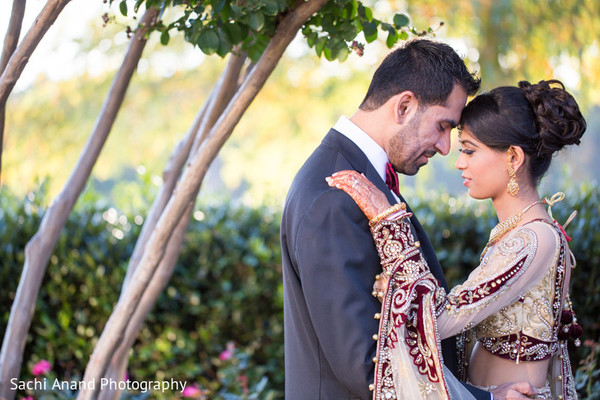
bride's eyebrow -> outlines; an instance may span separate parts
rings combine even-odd
[[[479,147],[476,143],[469,140],[468,139],[464,140],[459,139],[459,142],[464,145],[467,144],[468,144],[472,146],[477,148]]]

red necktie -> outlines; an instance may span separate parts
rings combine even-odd
[[[399,197],[400,197],[399,188],[398,176],[391,163],[387,161],[386,166],[386,183],[388,187],[394,193]]]

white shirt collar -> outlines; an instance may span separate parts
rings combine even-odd
[[[388,156],[381,146],[374,141],[370,136],[354,123],[347,116],[341,116],[333,128],[348,138],[362,150],[381,177],[385,183],[386,171],[386,164],[388,161]]]

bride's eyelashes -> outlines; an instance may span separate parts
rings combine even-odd
[[[459,153],[463,153],[467,155],[470,155],[474,153],[474,150],[460,148],[458,149]]]

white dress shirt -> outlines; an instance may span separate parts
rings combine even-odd
[[[333,128],[348,138],[360,148],[374,167],[384,182],[386,182],[386,164],[389,160],[387,154],[381,146],[376,142],[365,132],[355,124],[346,116],[341,116]],[[393,196],[399,201],[399,198],[392,192]]]

